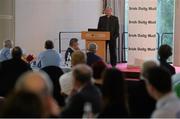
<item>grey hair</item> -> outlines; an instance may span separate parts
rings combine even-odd
[[[10,40],[6,40],[3,42],[3,46],[6,47],[12,46],[12,41]]]
[[[19,90],[23,89],[25,83],[28,78],[26,77],[33,75],[38,75],[39,76],[44,80],[46,89],[48,90],[46,90],[47,92],[46,93],[50,95],[52,95],[53,91],[53,85],[50,79],[50,78],[47,73],[46,73],[42,71],[29,71],[25,73],[19,77],[18,81],[17,81],[15,86],[15,90]]]
[[[93,42],[92,42],[88,44],[90,45],[89,46],[88,50],[93,52],[97,52],[96,51],[98,48],[97,44]]]

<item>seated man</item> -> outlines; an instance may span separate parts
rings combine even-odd
[[[12,47],[12,41],[11,40],[8,40],[4,41],[4,48],[1,49],[0,54],[0,60],[1,62],[12,58],[11,55],[11,51],[10,50]]]
[[[72,38],[69,43],[69,46],[67,50],[66,49],[65,58],[65,63],[67,60],[69,54],[71,56],[74,51],[79,50],[78,43],[78,39],[76,38]]]
[[[93,116],[89,118],[93,118],[96,114],[100,112],[101,106],[101,94],[97,88],[91,83],[92,73],[92,69],[88,66],[84,64],[80,64],[76,66],[75,66],[72,73],[73,77],[73,89],[75,93],[70,97],[68,102],[61,114],[61,117],[67,117],[71,118],[73,117],[78,118],[82,118],[85,110],[86,111],[89,110],[92,115],[88,115],[91,116]]]
[[[57,51],[53,49],[54,47],[54,45],[52,41],[51,40],[47,40],[45,43],[45,48],[46,50],[40,53],[38,57],[38,61],[37,64],[39,68],[43,68],[49,66],[55,66],[59,67],[60,65],[61,59],[60,55]]]
[[[154,67],[150,69],[149,69],[145,75],[144,75],[146,86],[147,89],[149,94],[156,100],[157,100],[156,107],[152,115],[152,118],[180,118],[180,101],[176,95],[172,91],[171,76],[169,72],[165,68],[161,67]]]
[[[20,47],[14,47],[12,50],[12,59],[11,59],[1,62],[0,73],[0,95],[2,96],[6,96],[12,91],[13,91],[14,86],[16,82],[20,75],[21,75],[26,72],[26,71],[31,70],[31,69],[28,63],[27,63],[21,59],[22,55],[22,51]]]
[[[95,54],[97,50],[97,45],[94,43],[90,43],[88,49],[89,52],[87,54],[87,64],[90,66],[94,63],[102,60],[99,56]]]

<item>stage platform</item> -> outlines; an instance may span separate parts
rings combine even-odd
[[[132,68],[127,67],[127,63],[120,63],[116,65],[116,68],[120,69],[124,74],[126,79],[127,80],[131,80],[138,81],[139,80],[140,72],[141,71],[140,67],[130,67]],[[174,66],[176,70],[176,73],[180,73],[180,67],[178,67]]]

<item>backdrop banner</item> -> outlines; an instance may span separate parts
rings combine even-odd
[[[157,49],[156,30],[156,24],[157,4],[157,0],[129,0],[129,13],[128,36],[128,66],[141,66],[144,61],[144,60],[151,59],[155,59],[157,55]]]

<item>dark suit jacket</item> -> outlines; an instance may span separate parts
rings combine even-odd
[[[16,82],[20,75],[21,75],[25,72],[29,70],[31,70],[30,65],[23,61],[24,60],[18,59],[11,59],[9,60],[3,61],[0,66],[0,96],[5,96],[10,92],[12,91]]]
[[[139,80],[141,81],[126,81],[128,88],[128,97],[129,105],[131,116],[131,117],[135,117],[138,118],[136,117],[140,118],[138,117],[145,118],[149,118],[154,110],[155,108],[156,102],[148,93],[146,89],[145,83],[144,80]]]
[[[103,16],[99,18],[98,26],[98,30],[101,31],[110,31],[111,40],[113,40],[117,38],[119,34],[119,26],[118,17],[114,16],[110,16],[110,18],[107,17],[107,16]],[[109,21],[109,27],[107,27],[108,19]]]
[[[160,59],[160,62],[161,66],[168,70],[171,75],[175,74],[176,72],[175,73],[175,68],[168,63],[167,64],[166,60]]]
[[[70,57],[74,51],[69,47],[66,51],[65,54],[65,61],[67,61],[68,54],[70,53]]]
[[[65,117],[72,118],[72,117],[81,118],[83,114],[83,111],[84,105],[86,102],[90,102],[92,104],[92,108],[93,114],[96,114],[100,112],[101,106],[101,94],[99,90],[93,85],[90,83],[88,84],[79,92],[70,98],[68,104],[66,104],[66,105],[62,113],[61,112],[61,117]]]
[[[88,52],[87,55],[87,64],[90,66],[94,63],[99,61],[102,60],[99,56],[94,53],[90,52]]]

